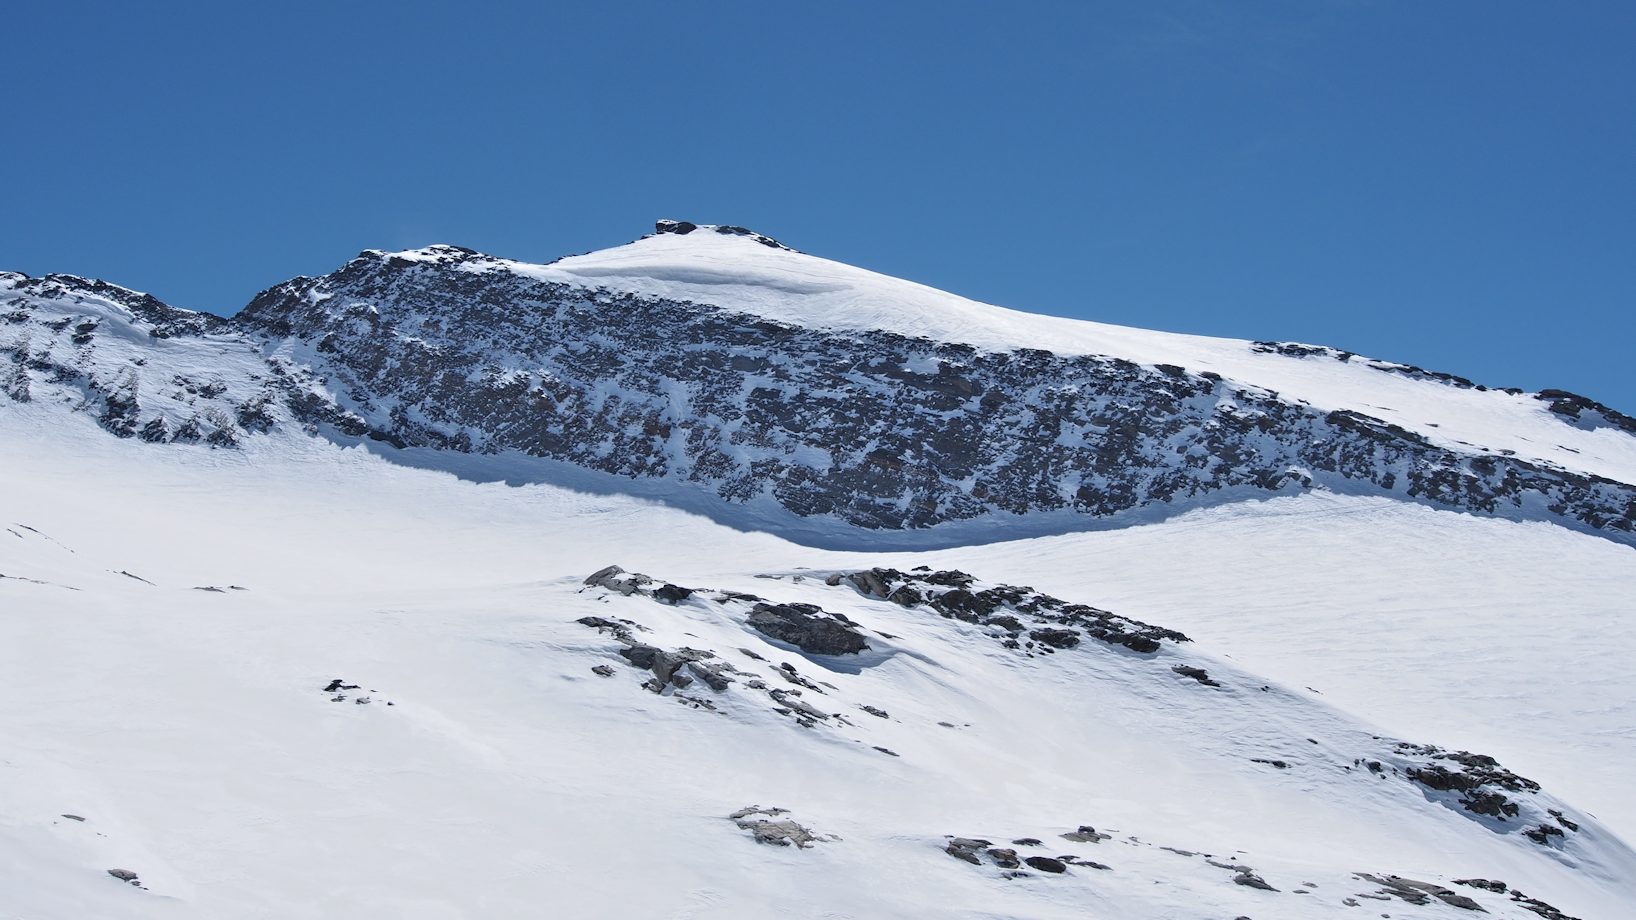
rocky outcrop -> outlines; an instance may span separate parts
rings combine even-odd
[[[1162,641],[1188,642],[1186,635],[1083,604],[1071,603],[1027,587],[980,583],[974,576],[957,570],[936,571],[924,566],[906,572],[884,567],[827,576],[826,583],[832,586],[849,585],[862,594],[910,608],[928,608],[942,617],[991,627],[993,636],[1007,647],[1026,653],[1047,653],[1079,646],[1082,636],[1145,654],[1159,651]]]
[[[1428,905],[1435,899],[1447,905],[1469,911],[1486,912],[1475,900],[1443,886],[1393,875],[1374,875],[1360,872],[1357,877],[1379,885],[1381,892],[1414,905]]]
[[[741,829],[748,831],[757,843],[805,849],[818,842],[840,840],[833,835],[820,835],[793,820],[781,817],[790,813],[788,809],[772,807],[747,806],[731,814],[729,818]]]
[[[754,607],[747,621],[749,626],[766,636],[793,645],[810,654],[823,655],[855,654],[868,649],[869,645],[854,623],[839,614],[827,613],[817,606],[806,604],[776,604],[760,603]]]
[[[1522,891],[1510,888],[1504,881],[1480,879],[1457,879],[1452,883],[1509,896],[1511,901],[1547,920],[1580,920],[1561,911],[1543,900],[1526,896]]]
[[[1580,825],[1561,810],[1537,805],[1532,799],[1541,789],[1540,784],[1504,768],[1491,756],[1463,751],[1447,751],[1437,746],[1398,742],[1396,752],[1407,759],[1401,768],[1403,776],[1427,790],[1445,804],[1494,822],[1493,827],[1533,822],[1521,831],[1523,836],[1542,846],[1558,846],[1569,833],[1578,832]],[[1371,761],[1370,770],[1381,774],[1382,766]]]

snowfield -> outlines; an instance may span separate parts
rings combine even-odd
[[[1598,510],[1636,482],[1636,438],[1613,410],[1480,386],[1328,349],[1181,336],[1020,314],[795,252],[745,230],[677,232],[540,267],[444,247],[363,255],[340,272],[351,301],[306,278],[273,290],[314,315],[261,313],[257,327],[180,313],[110,285],[1,276],[0,332],[0,920],[637,917],[718,918],[1460,918],[1619,920],[1636,914],[1636,618],[1636,546]],[[1353,411],[1458,454],[1458,483],[1512,455],[1564,476],[1525,495],[1514,519],[1448,510],[1433,497],[1308,476],[1095,518],[1070,509],[951,517],[933,526],[872,529],[773,499],[762,483],[739,494],[618,468],[621,446],[685,439],[672,415],[613,411],[659,391],[678,415],[712,394],[661,375],[636,388],[609,341],[563,343],[548,356],[591,382],[561,389],[526,338],[548,310],[608,325],[631,304],[659,311],[705,305],[811,330],[880,331],[1001,352],[1041,348],[1150,366],[1097,397],[1115,404],[1146,385],[1194,387],[1175,411],[1218,412],[1206,372],[1308,409]],[[377,309],[398,266],[438,267],[491,296],[494,275],[558,284],[580,301],[533,302],[489,328],[447,328],[434,313]],[[484,447],[444,417],[433,387],[480,419],[500,391],[567,420],[537,435],[581,454]],[[837,401],[920,390],[949,423],[980,400],[944,362],[922,356],[873,370]],[[796,358],[745,348],[722,360],[733,406],[802,393]],[[740,416],[714,420],[746,469],[787,452],[814,469],[842,464],[822,443],[759,442]],[[398,369],[405,341],[451,364],[381,393],[336,368]],[[476,342],[508,371],[459,380],[458,347]],[[919,475],[890,451],[870,451],[882,477]],[[570,439],[577,412],[613,420]],[[1548,504],[1589,495],[1574,518]],[[397,437],[431,430],[446,449]]]
[[[1496,916],[1533,917],[1514,900],[1452,880],[1499,879],[1576,917],[1618,917],[1631,898],[1636,859],[1618,834],[1631,818],[1613,778],[1632,763],[1629,684],[1616,671],[1631,634],[1610,615],[1636,581],[1631,549],[1564,531],[1335,496],[1245,505],[1138,528],[925,554],[868,556],[819,551],[652,504],[533,485],[478,484],[312,440],[270,438],[246,451],[163,450],[101,436],[85,419],[11,407],[0,452],[8,488],[0,554],[0,734],[12,741],[0,765],[0,854],[19,880],[0,889],[0,917],[417,917],[630,916],[1172,917],[1461,916],[1450,904],[1369,901],[1382,887],[1354,874],[1397,875],[1458,890]],[[989,582],[1023,583],[1192,634],[1198,643],[1166,647],[1153,661],[1101,643],[1023,658],[967,624],[824,585],[821,572],[959,565]],[[1391,749],[1371,736],[1482,749],[1561,798],[1581,830],[1548,847],[1443,803],[1403,777],[1378,778],[1352,762]],[[693,599],[675,607],[581,583],[609,562],[679,584],[817,604],[875,630],[863,665],[803,654],[746,628],[734,607]],[[607,635],[574,622],[585,615],[631,620],[656,647],[712,649],[745,672],[729,690],[650,693]],[[1017,878],[946,855],[946,834],[1097,863]],[[824,689],[801,697],[847,722],[801,727],[745,683],[784,662]],[[1555,614],[1561,633],[1602,624],[1605,633],[1546,681],[1516,679]],[[757,844],[727,816],[750,805],[780,808],[823,839],[804,849]],[[1465,555],[1386,578],[1357,579],[1415,557],[1458,540]],[[1494,609],[1485,605],[1545,570],[1561,579]],[[322,691],[336,677],[358,684],[367,706]],[[1174,674],[1171,663],[1205,667],[1219,690]],[[1093,844],[1062,839],[1084,824],[1110,836]],[[1234,883],[1243,864],[1277,892]],[[111,867],[138,872],[143,891],[106,876]],[[1551,615],[1532,608],[1549,591]]]

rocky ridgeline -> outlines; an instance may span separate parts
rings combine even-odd
[[[1513,395],[1524,395],[1524,390],[1512,387],[1490,388],[1458,375],[1429,370],[1416,366],[1365,358],[1354,353],[1328,347],[1289,342],[1256,341],[1251,345],[1253,351],[1299,358],[1326,358],[1343,363],[1360,362],[1371,368],[1419,380],[1433,381],[1458,388],[1485,391],[1492,389]],[[1636,419],[1586,397],[1559,389],[1546,389],[1533,394],[1534,398],[1544,403],[1547,409],[1572,424],[1583,429],[1610,428],[1636,435]]]
[[[990,627],[1003,646],[1029,654],[1046,653],[1078,646],[1083,636],[1143,653],[1157,652],[1165,640],[1178,643],[1191,641],[1183,633],[1141,622],[1086,605],[1067,602],[1027,587],[982,584],[973,576],[957,570],[936,571],[924,566],[906,572],[880,567],[849,573],[834,573],[825,580],[831,587],[846,583],[862,594],[909,608],[927,607],[943,617]]]
[[[828,515],[863,529],[908,529],[992,515],[1061,511],[1104,517],[1156,503],[1202,500],[1226,491],[1263,493],[1321,485],[1372,489],[1478,513],[1563,519],[1627,540],[1636,535],[1636,487],[1476,448],[1460,453],[1360,412],[1324,412],[1267,391],[1178,367],[1025,349],[1000,352],[882,332],[853,333],[797,327],[699,304],[537,280],[472,250],[434,246],[410,258],[369,251],[322,278],[298,278],[267,290],[231,321],[175,310],[147,296],[83,278],[0,276],[0,390],[13,400],[65,397],[117,436],[233,447],[248,436],[282,426],[464,453],[515,451],[629,479],[662,479],[708,491],[727,504],[767,500],[798,516]],[[1568,424],[1636,431],[1636,421],[1581,397],[1550,390],[1539,397]],[[164,341],[164,371],[130,355]],[[224,349],[255,360],[254,368],[220,363]],[[696,227],[690,233],[738,233],[744,228]],[[1266,343],[1272,351],[1329,351]]]
[[[827,514],[864,528],[913,528],[1000,512],[1077,511],[1101,517],[1155,502],[1188,500],[1226,489],[1273,491],[1325,480],[1377,487],[1472,511],[1522,513],[1532,500],[1597,529],[1636,532],[1636,489],[1495,454],[1455,454],[1400,428],[1354,412],[1327,413],[1210,375],[1101,357],[1064,357],[1041,350],[998,352],[880,332],[864,334],[805,329],[700,305],[533,280],[470,251],[446,249],[420,262],[367,253],[328,277],[293,281],[264,293],[236,320],[242,328],[278,342],[301,342],[321,355],[339,411],[354,413],[383,437],[409,444],[479,452],[516,450],[623,476],[664,478],[704,486],[731,503],[766,497],[799,516]]]

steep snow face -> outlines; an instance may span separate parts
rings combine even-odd
[[[0,414],[0,473],[31,488],[7,492],[0,507],[0,638],[0,856],[24,881],[0,887],[0,915],[46,920],[86,917],[528,917],[545,905],[576,916],[817,917],[1354,917],[1360,911],[1439,920],[1479,907],[1495,918],[1614,917],[1635,897],[1636,857],[1608,827],[1500,765],[1385,728],[1221,656],[1214,643],[1162,636],[1149,651],[1098,638],[1101,597],[1006,588],[1026,551],[996,553],[1003,576],[938,572],[944,558],[826,553],[624,498],[579,495],[551,486],[479,485],[283,431],[249,441],[237,452],[184,444],[168,451],[103,435],[88,418],[30,403]],[[818,655],[753,626],[761,602],[838,614],[869,646],[858,654]],[[1161,628],[1170,590],[1141,595],[1134,577],[1118,593]],[[1380,518],[1349,529],[1354,553],[1399,534]],[[1524,527],[1449,514],[1448,540],[1474,525],[1522,535]],[[609,561],[654,575],[648,584],[628,573],[585,578]],[[1487,576],[1457,569],[1441,572],[1440,592]],[[1450,659],[1448,680],[1464,680],[1466,661]],[[110,868],[134,872],[141,888],[108,876]],[[1570,588],[1558,601],[1569,608],[1589,600]]]
[[[505,261],[505,267],[530,277],[715,305],[809,328],[861,331],[878,330],[1001,351],[1042,347],[1062,355],[1114,356],[1146,365],[1175,364],[1195,373],[1207,371],[1327,410],[1353,410],[1409,429],[1452,451],[1479,445],[1575,470],[1627,482],[1636,481],[1636,440],[1615,425],[1570,425],[1529,394],[1480,388],[1457,380],[1441,379],[1407,367],[1323,348],[1273,349],[1248,341],[1166,333],[1027,313],[975,302],[933,288],[813,256],[757,243],[754,239],[703,227],[688,234],[660,233],[626,245],[537,266]]]

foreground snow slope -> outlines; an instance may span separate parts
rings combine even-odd
[[[1636,637],[1636,550],[1546,525],[1492,521],[1378,499],[1313,494],[1199,511],[1162,524],[961,549],[932,555],[933,564],[981,570],[1003,580],[1024,582],[1059,595],[1097,598],[1110,608],[1170,625],[1251,670],[1295,687],[1310,687],[1336,706],[1368,715],[1395,730],[1489,753],[1556,790],[1627,835],[1636,839],[1636,791],[1626,779],[1636,767],[1636,686],[1630,663]]]
[[[1600,778],[1557,747],[1574,732],[1545,725],[1562,712],[1594,733],[1628,720],[1629,688],[1596,657],[1545,682],[1497,683],[1516,640],[1500,638],[1438,661],[1442,690],[1412,672],[1422,653],[1395,637],[1404,628],[1436,630],[1439,605],[1500,595],[1473,559],[1523,566],[1530,551],[1565,565],[1553,608],[1570,629],[1590,627],[1633,582],[1628,549],[1561,531],[1335,496],[1236,506],[1138,529],[922,555],[839,555],[721,526],[661,505],[540,485],[478,484],[296,435],[269,435],[233,452],[177,444],[163,449],[102,436],[86,416],[12,405],[0,417],[0,732],[0,864],[15,868],[0,890],[0,917],[323,917],[740,916],[1171,917],[1470,916],[1440,897],[1417,906],[1382,891],[1388,873],[1442,886],[1499,917],[1540,917],[1515,898],[1454,881],[1497,878],[1576,917],[1616,918],[1636,899],[1636,858],[1622,841],[1618,796],[1600,799],[1601,823],[1574,809]],[[1029,656],[996,643],[991,630],[824,584],[825,572],[957,563],[988,582],[1020,582],[1197,635],[1147,656],[1097,642]],[[1544,784],[1544,792],[1513,794],[1528,821],[1476,816],[1395,772],[1412,768],[1396,742],[1505,741],[1505,765]],[[807,656],[744,625],[748,604],[704,588],[817,604],[861,623],[872,647],[861,656]],[[622,621],[654,647],[709,649],[741,670],[730,688],[647,691],[610,634],[575,622],[586,615]],[[1470,552],[1413,580],[1343,580],[1401,560],[1378,548],[1425,528]],[[986,855],[975,866],[945,853],[949,835],[985,838],[1022,856],[1076,856],[1066,872],[1010,877]],[[702,590],[674,606],[581,583],[589,572],[611,563]],[[755,804],[831,838],[802,849],[758,844],[727,815]],[[1334,671],[1370,659],[1382,672],[1379,696],[1331,671],[1316,695],[1301,688],[1323,664],[1286,659],[1333,645],[1343,634],[1361,650],[1330,657]],[[1472,633],[1535,630],[1519,607],[1457,612]],[[1507,691],[1516,730],[1445,737],[1429,730],[1498,717]],[[1580,828],[1534,844],[1520,833],[1549,807]],[[1598,751],[1629,768],[1627,740],[1609,734]],[[138,871],[144,891],[107,877],[109,867]],[[1216,688],[1174,672],[1171,665],[1206,668]],[[336,701],[324,688],[336,677],[361,686]],[[1629,650],[1628,633],[1610,629],[1598,641]],[[1297,557],[1301,533],[1329,544]],[[1608,713],[1587,712],[1590,694],[1607,694]],[[806,727],[793,700],[824,711]],[[1278,891],[1237,883],[1248,871]]]

